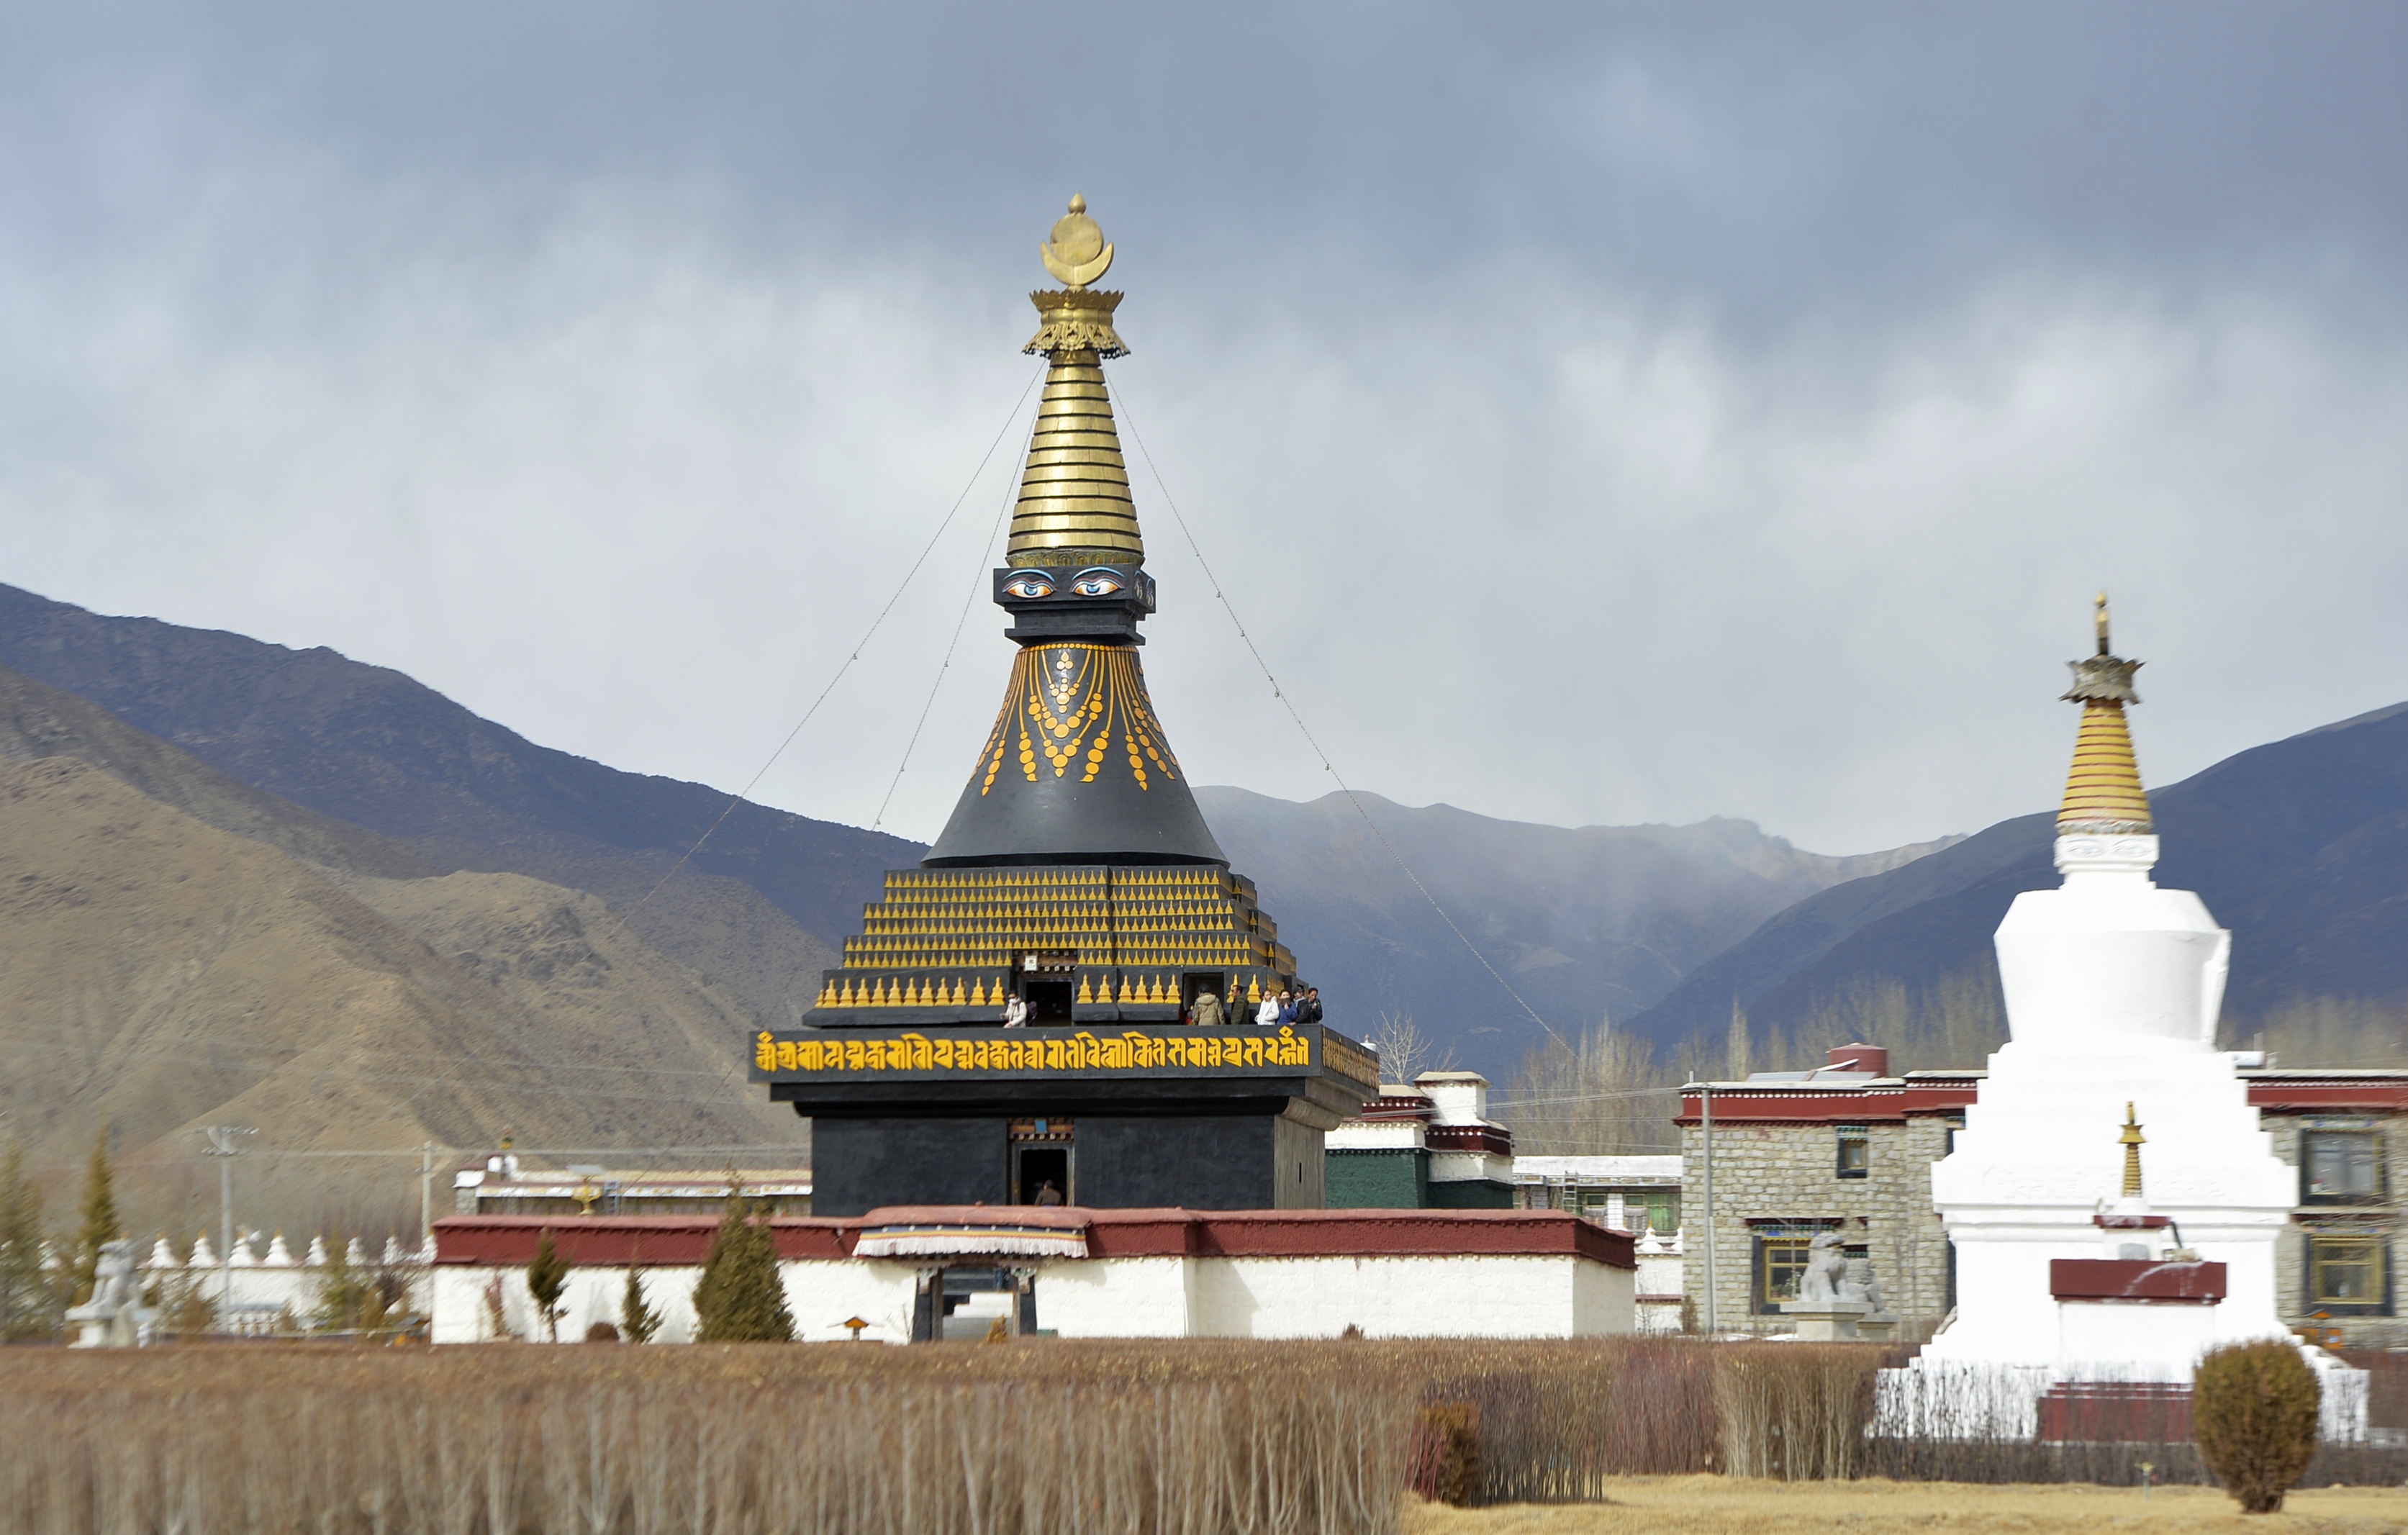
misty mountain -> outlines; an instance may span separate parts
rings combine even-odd
[[[1196,791],[1215,835],[1239,869],[1252,876],[1307,981],[1323,988],[1333,1026],[1359,1034],[1373,1028],[1382,1012],[1411,1013],[1423,1029],[1454,1045],[1457,1062],[1503,1083],[1543,1033],[1483,964],[1483,956],[1548,1025],[1570,1035],[1610,1015],[1620,1021],[1657,1002],[1690,970],[1805,897],[1916,861],[1946,841],[1847,858],[1803,853],[1745,821],[1717,819],[1691,825],[1566,828],[1493,819],[1442,805],[1415,809],[1360,793],[1361,811],[1341,793],[1301,805],[1224,786]]]
[[[2150,796],[2163,853],[2154,877],[2164,886],[2195,890],[2235,939],[2225,1013],[2236,1031],[2289,1002],[2314,998],[2389,999],[2408,996],[2408,703],[2243,752]],[[1987,966],[1992,934],[2016,893],[2055,886],[2053,814],[2044,812],[2011,819],[1915,863],[1811,895],[1691,972],[1633,1026],[1666,1040],[1724,1026],[1736,997],[1755,1025],[1794,1028],[1828,1000],[1875,981],[1896,980],[1916,994]]]
[[[810,1004],[819,975],[888,868],[914,864],[924,850],[913,842],[740,802],[676,880],[645,897],[728,805],[725,793],[701,785],[627,772],[530,742],[397,671],[353,661],[327,648],[296,651],[236,635],[136,618],[108,617],[0,584],[0,665],[93,702],[249,787],[394,839],[438,868],[517,873],[600,896],[649,941],[737,995],[765,1018]]]
[[[809,997],[886,868],[916,864],[921,845],[742,803],[673,882],[652,889],[728,801],[709,787],[624,772],[534,744],[388,667],[151,620],[108,617],[0,585],[0,664],[93,703],[141,732],[109,748],[131,763],[150,738],[171,744],[177,760],[215,769],[208,803],[243,789],[317,814],[312,837],[378,834],[379,858],[410,860],[416,872],[510,872],[600,897],[645,940],[770,1020],[788,1015]],[[1406,1013],[1455,1048],[1457,1061],[1503,1080],[1542,1033],[1483,965],[1491,962],[1550,1026],[1568,1031],[1649,1008],[1698,966],[1803,897],[1913,861],[1946,841],[1848,858],[1805,853],[1742,820],[1671,826],[1561,828],[1496,820],[1441,805],[1413,809],[1362,796],[1388,847],[1342,796],[1297,805],[1234,789],[1202,788],[1197,799],[1236,868],[1250,875],[1340,1027],[1368,1032],[1383,1011]],[[1398,856],[1480,950],[1458,939],[1398,863]],[[274,835],[298,837],[288,815]]]

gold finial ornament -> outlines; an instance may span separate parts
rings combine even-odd
[[[1145,552],[1100,363],[1127,353],[1112,317],[1124,294],[1085,288],[1110,266],[1114,250],[1087,213],[1083,197],[1075,195],[1041,251],[1049,271],[1072,286],[1030,294],[1043,323],[1023,351],[1046,356],[1049,367],[1011,525],[1007,558],[1018,566],[1140,565]]]
[[[2122,1194],[2125,1198],[2137,1198],[2143,1197],[2143,1178],[2140,1148],[2146,1142],[2136,1118],[2134,1103],[2128,1100],[2127,1120],[2118,1140],[2124,1150]]]
[[[2132,683],[2142,662],[2118,658],[2110,650],[2108,595],[2101,591],[2095,601],[2096,654],[2069,664],[2075,681],[2062,699],[2082,703],[2084,710],[2057,824],[2058,836],[2151,834],[2154,818],[2140,777],[2126,716],[2127,707],[2141,702]]]
[[[1112,264],[1113,247],[1103,238],[1099,226],[1087,213],[1083,195],[1072,194],[1067,214],[1054,225],[1049,241],[1040,247],[1040,257],[1049,273],[1073,289],[1082,288],[1103,277]]]

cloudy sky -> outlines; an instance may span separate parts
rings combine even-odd
[[[2407,12],[2380,5],[1344,7],[1039,9],[615,5],[0,7],[0,580],[99,610],[227,628],[397,667],[534,739],[624,767],[740,787],[826,684],[934,536],[929,558],[759,797],[854,824],[875,815],[924,700],[942,685],[886,825],[924,839],[940,826],[998,699],[1010,647],[980,600],[1025,422],[1037,243],[1075,189],[1116,243],[1127,357],[1112,380],[1205,559],[1340,772],[1391,797],[1567,825],[1746,816],[1816,851],[1853,852],[1978,826],[2052,803],[2074,721],[2056,697],[2103,584],[2143,673],[2143,771],[2162,783],[2248,745],[2408,697]],[[1129,446],[1163,602],[1145,659],[1190,776],[1302,798],[1331,785],[1250,660],[1134,442]]]

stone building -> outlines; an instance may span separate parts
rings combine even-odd
[[[1684,1298],[1693,1326],[1728,1332],[1787,1332],[1778,1302],[1792,1296],[1807,1245],[1821,1229],[1842,1230],[1851,1253],[1869,1258],[1903,1337],[1929,1334],[1955,1306],[1955,1257],[1931,1204],[1931,1164],[1945,1155],[1984,1075],[1979,1069],[1886,1073],[1886,1052],[1853,1045],[1832,1053],[1833,1065],[1809,1073],[1761,1073],[1741,1082],[1687,1084],[1678,1122],[1683,1136]],[[2347,1347],[2408,1347],[2394,1275],[2408,1165],[2408,1070],[2276,1069],[2244,1053],[2238,1070],[2277,1157],[2298,1172],[2297,1203],[2276,1247],[2277,1304],[2283,1322]],[[1705,1222],[1706,1106],[1712,1100],[1713,1210],[1711,1260]],[[2101,1127],[2102,1146],[2110,1146],[2115,1126]]]
[[[1807,1072],[1758,1073],[1742,1082],[1688,1084],[1676,1123],[1681,1130],[1684,1230],[1684,1300],[1695,1326],[1722,1332],[1788,1332],[1779,1303],[1795,1298],[1811,1241],[1824,1230],[1838,1231],[1850,1256],[1868,1258],[1903,1338],[1929,1334],[1953,1305],[1954,1276],[1947,1239],[1930,1202],[1930,1164],[1946,1154],[1977,1074],[1962,1072],[1888,1074],[1886,1050],[1856,1044],[1833,1051],[1829,1067]]]
[[[2401,1192],[2408,1172],[2408,1070],[2309,1070],[2268,1068],[2241,1071],[2278,1158],[2297,1170],[2298,1188],[2292,1220],[2275,1246],[2276,1281],[2285,1320],[2350,1347],[2408,1347],[2408,1328],[2401,1319],[2393,1269],[2402,1211]]]

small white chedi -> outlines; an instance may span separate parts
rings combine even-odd
[[[2112,654],[2102,593],[2095,655],[2071,665],[2083,716],[2057,830],[2058,888],[2019,894],[1995,936],[2011,1040],[1996,1053],[1949,1155],[1932,1167],[1932,1195],[1955,1249],[1956,1309],[1908,1370],[1884,1372],[1885,1414],[1898,1429],[1969,1433],[2031,1433],[2042,1395],[2083,1382],[2187,1385],[2200,1354],[2228,1342],[2288,1336],[2276,1310],[2274,1250],[2296,1199],[2297,1171],[2275,1157],[2229,1054],[2215,1043],[2231,943],[2195,893],[2159,888],[2150,877],[2159,848],[2125,721],[2139,664]],[[2362,1421],[2362,1375],[2311,1349],[2325,1385],[2327,1435],[2354,1437]]]

